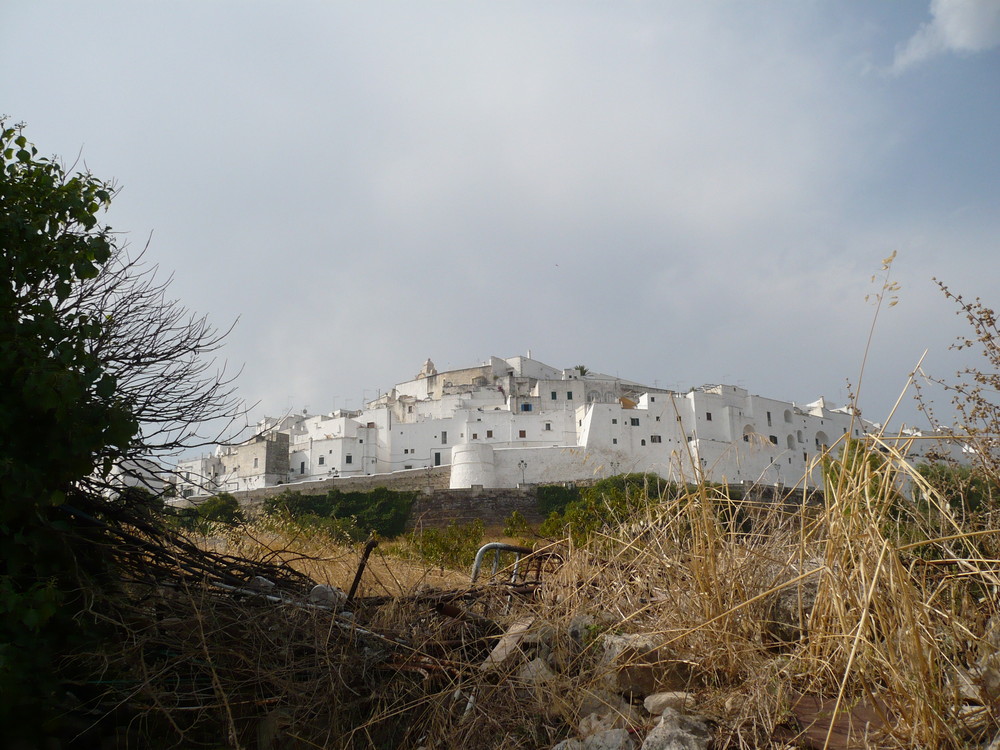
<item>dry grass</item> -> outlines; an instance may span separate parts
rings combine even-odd
[[[988,632],[1000,576],[1000,545],[989,516],[959,518],[892,445],[872,442],[846,461],[828,460],[826,500],[821,506],[732,499],[708,485],[643,504],[644,512],[602,532],[584,547],[556,543],[563,562],[532,598],[512,598],[496,588],[469,590],[467,571],[440,571],[378,553],[371,557],[350,617],[307,606],[302,592],[280,591],[276,601],[188,584],[158,591],[155,607],[133,608],[119,616],[130,635],[112,666],[140,675],[126,700],[140,723],[191,744],[224,731],[230,747],[416,747],[539,748],[571,736],[591,709],[618,701],[622,671],[649,679],[655,689],[686,689],[695,695],[691,709],[714,721],[717,748],[808,747],[962,748],[986,741],[1000,729],[996,712],[1000,689],[976,690],[1000,672],[980,669],[997,645]],[[332,546],[328,539],[261,525],[211,540],[216,549],[260,564],[284,564],[314,580],[349,589],[361,558],[359,548]],[[527,636],[513,657],[489,670],[481,666],[504,629],[528,621]],[[615,663],[605,656],[609,635],[642,634],[647,645]],[[651,724],[637,706],[615,705],[621,722],[641,731]],[[522,672],[536,656],[552,671],[539,681]],[[843,721],[851,716],[872,721],[872,728],[846,732]]]

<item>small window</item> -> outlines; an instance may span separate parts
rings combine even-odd
[[[300,475],[304,474],[305,466],[305,462],[303,461],[301,462],[300,463],[300,470],[299,468]]]
[[[411,469],[413,468],[412,464],[407,464],[402,468],[407,469]]]
[[[647,440],[643,439],[641,441],[641,446],[645,446],[646,445],[646,441]]]
[[[478,440],[478,433],[472,433],[472,440]]]
[[[528,412],[532,411],[532,406],[534,406],[530,403],[522,403],[520,406],[520,410],[523,412]]]
[[[254,457],[253,462],[253,468],[258,468],[258,457]],[[322,463],[322,458],[321,456],[320,462]]]
[[[551,400],[557,400],[557,391],[551,391],[550,398],[551,396]]]
[[[770,411],[767,411],[766,414],[767,424],[768,426],[772,426],[772,416]]]
[[[318,458],[318,465],[322,466],[325,465],[325,456],[321,455]],[[256,464],[256,458],[255,460],[255,466]]]
[[[345,464],[352,464],[353,462],[352,455],[350,454],[346,454],[345,457]]]
[[[487,430],[486,433],[486,439],[493,438],[493,430]]]
[[[633,417],[631,419],[630,417],[630,422],[631,426],[639,426],[640,422],[639,418]]]
[[[364,440],[363,439],[359,439],[359,444],[363,444]]]
[[[660,416],[656,416],[655,419],[656,422],[660,422],[661,421],[661,417]]]
[[[618,422],[617,418],[612,418],[611,422],[613,425],[617,425],[618,423]]]
[[[650,397],[650,402],[655,402],[655,397]]]
[[[775,435],[770,435],[769,438],[770,442],[775,445],[778,445],[778,437]]]
[[[526,430],[519,430],[519,438],[525,438],[526,436]]]
[[[414,412],[413,411],[413,406],[408,406],[407,408],[407,412],[410,413]]]
[[[547,431],[551,431],[552,427],[551,422],[545,422],[544,425],[544,430]]]
[[[806,451],[805,453],[804,451],[802,455],[803,456],[803,460],[804,462],[808,460]]]
[[[706,421],[712,421],[712,413],[710,412],[706,412]]]
[[[658,435],[651,435],[650,438],[650,443],[662,443],[662,436]]]
[[[566,396],[567,400],[572,400],[573,398],[573,393],[572,391],[568,391]]]
[[[612,441],[613,445],[617,445],[618,441],[617,438],[613,438]]]
[[[749,435],[748,433],[744,433],[743,437],[743,441],[749,443]]]
[[[441,459],[441,453],[439,452],[435,452],[434,455],[434,465],[436,466],[440,466],[442,462]]]
[[[447,444],[448,440],[447,439],[447,435],[448,437],[447,431],[442,431],[441,434],[441,444]]]

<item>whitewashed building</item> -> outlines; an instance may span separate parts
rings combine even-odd
[[[178,493],[184,497],[338,477],[415,471],[435,466],[451,466],[450,487],[509,487],[524,483],[553,483],[586,480],[625,472],[652,472],[674,481],[691,481],[700,476],[716,482],[794,485],[803,481],[814,486],[822,482],[816,459],[845,436],[860,437],[875,427],[845,408],[835,408],[822,398],[806,406],[755,395],[733,385],[710,385],[680,393],[578,368],[559,369],[527,357],[518,356],[506,359],[492,357],[481,365],[439,373],[429,359],[413,379],[399,384],[359,410],[316,415],[305,413],[261,420],[254,440],[178,464]]]

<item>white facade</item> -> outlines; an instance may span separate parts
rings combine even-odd
[[[344,476],[380,474],[451,464],[451,487],[508,487],[523,483],[549,483],[584,480],[626,472],[652,472],[674,481],[692,481],[701,476],[714,482],[784,484],[821,483],[817,459],[846,435],[859,437],[874,428],[845,408],[835,409],[822,398],[805,406],[749,394],[743,387],[711,384],[682,394],[576,368],[557,369],[526,356],[504,359],[493,357],[482,365],[439,373],[429,359],[414,379],[399,384],[358,411],[339,411],[323,415],[300,414],[261,420],[255,441],[269,435],[287,435],[289,457],[283,473],[271,460],[269,473],[250,465],[245,445],[216,450],[216,454],[178,464],[182,497]]]

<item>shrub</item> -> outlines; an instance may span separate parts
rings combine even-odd
[[[380,487],[367,492],[343,492],[334,488],[323,495],[305,495],[296,491],[286,492],[264,501],[264,512],[268,515],[284,514],[302,525],[328,527],[339,535],[346,534],[353,540],[360,541],[374,533],[382,537],[390,538],[402,534],[409,518],[412,505],[417,493],[412,491],[404,492]]]

